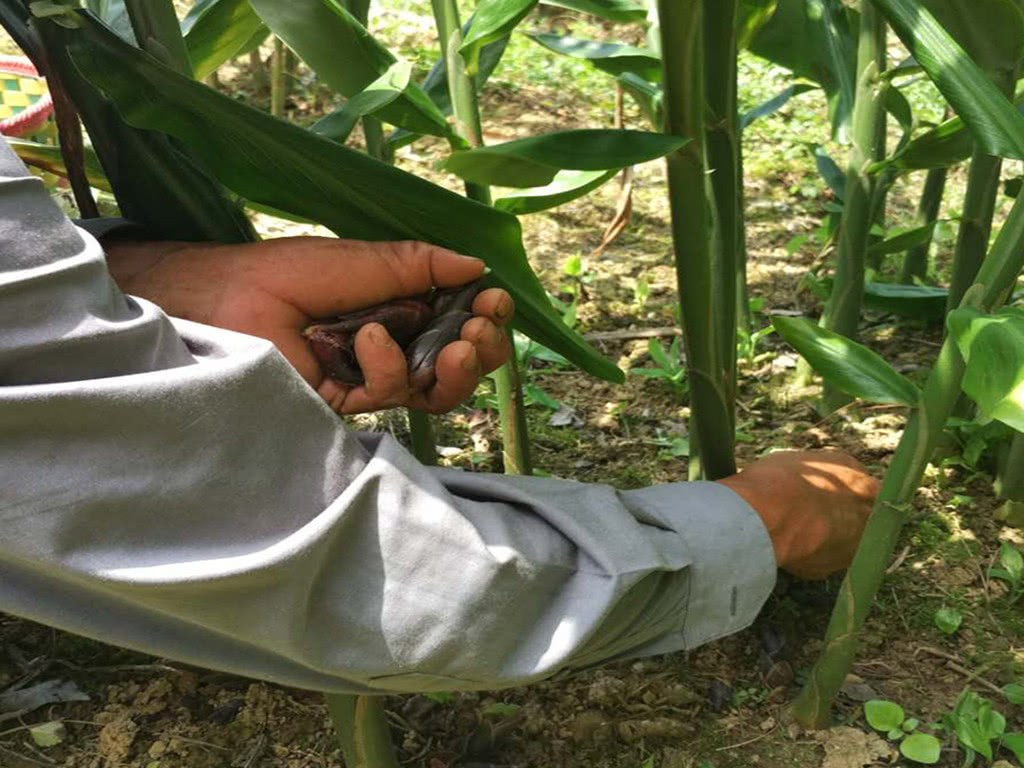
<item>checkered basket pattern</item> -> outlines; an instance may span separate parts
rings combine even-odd
[[[46,121],[52,112],[53,105],[44,80],[29,60],[21,57],[7,56],[0,56],[0,133],[9,136],[20,136],[38,130]]]

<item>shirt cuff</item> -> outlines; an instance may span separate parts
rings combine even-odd
[[[158,239],[143,226],[128,219],[116,217],[103,217],[105,218],[83,219],[75,220],[74,225],[87,232],[100,242],[121,241],[142,241]]]
[[[646,513],[654,516],[666,527],[679,532],[689,550],[690,558],[687,607],[684,621],[678,631],[662,637],[637,651],[636,655],[651,655],[677,650],[681,647],[690,649],[744,629],[753,622],[776,584],[777,569],[772,543],[761,518],[741,497],[722,484],[711,482],[690,482],[683,484],[668,484],[625,493],[631,505],[642,507]]]

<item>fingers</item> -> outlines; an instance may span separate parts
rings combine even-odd
[[[481,363],[473,344],[463,339],[445,346],[439,354],[435,365],[436,383],[427,391],[413,395],[409,404],[413,408],[431,413],[442,413],[452,410],[472,395],[478,385],[482,374]]]
[[[511,350],[507,333],[491,321],[483,317],[475,317],[465,323],[462,327],[460,335],[461,339],[471,343],[475,349],[481,370],[483,374],[489,373],[504,364],[510,356]]]
[[[475,299],[472,308],[473,314],[487,318],[499,326],[506,324],[512,317],[514,310],[514,304],[510,296],[506,291],[496,288],[491,288],[480,292]]]
[[[344,399],[341,410],[345,413],[357,413],[388,408],[404,404],[409,399],[409,381],[404,353],[381,324],[371,323],[360,329],[356,336],[354,346],[356,356],[365,377],[365,384],[350,389]]]
[[[424,293],[433,287],[451,287],[471,282],[483,275],[484,265],[481,260],[458,254],[446,249],[414,241],[390,242],[368,242],[327,238],[300,237],[271,240],[248,246],[245,260],[240,260],[250,280],[260,289],[282,298],[310,317],[326,317],[345,313],[398,298]],[[501,298],[492,296],[493,309],[500,309]]]

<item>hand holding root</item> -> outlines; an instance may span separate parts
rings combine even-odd
[[[443,348],[459,339],[464,325],[473,318],[472,309],[474,300],[480,291],[480,280],[465,286],[434,290],[428,297],[416,299],[402,299],[315,323],[305,329],[304,334],[326,375],[345,385],[358,386],[366,382],[355,351],[355,336],[361,328],[371,323],[379,323],[404,351],[407,363],[410,387],[415,391],[427,390],[437,382],[436,363]]]

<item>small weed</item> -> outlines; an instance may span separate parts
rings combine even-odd
[[[1018,549],[1005,542],[1000,545],[999,562],[999,567],[989,569],[989,577],[1003,581],[1009,588],[1008,600],[1012,604],[1018,603],[1024,595],[1024,556]]]
[[[648,351],[655,365],[653,368],[633,368],[630,374],[663,381],[669,384],[675,395],[679,396],[686,393],[688,389],[688,384],[686,378],[686,371],[681,361],[680,348],[680,338],[675,337],[667,350],[659,338],[650,339],[648,343]]]
[[[871,700],[864,704],[865,719],[872,728],[885,734],[890,741],[898,742],[900,753],[910,761],[922,764],[934,764],[938,762],[941,752],[941,741],[932,734],[917,731],[921,723],[915,718],[907,718],[902,707],[893,702],[884,700]]]
[[[963,621],[963,615],[958,609],[944,606],[934,613],[933,620],[935,625],[939,630],[948,635],[955,634],[961,626]]]

